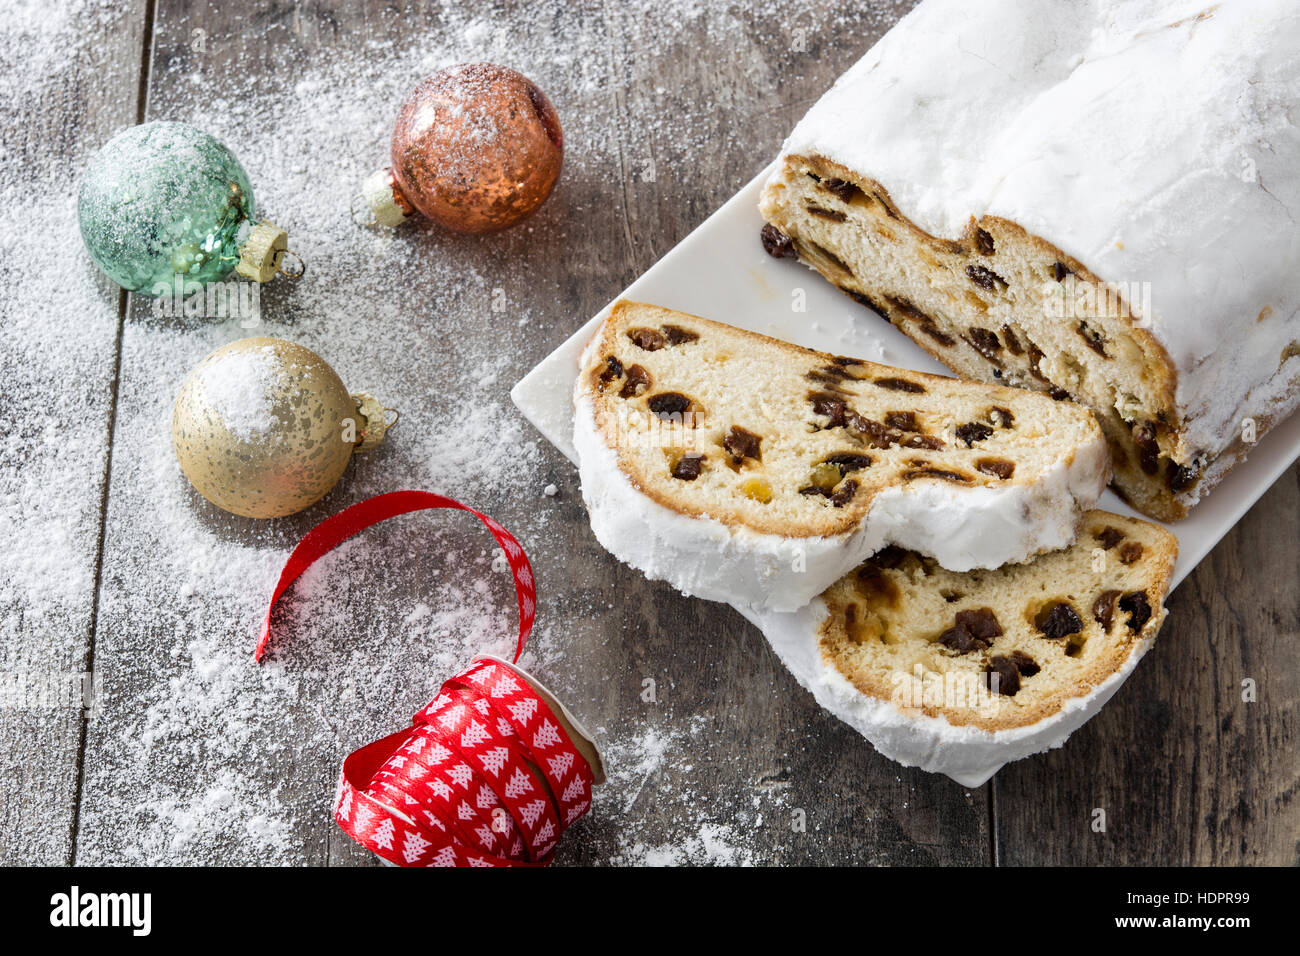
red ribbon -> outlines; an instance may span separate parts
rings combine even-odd
[[[412,727],[358,749],[344,761],[334,818],[350,837],[397,865],[534,866],[549,864],[562,831],[590,808],[593,771],[542,696],[513,667],[489,657],[479,657],[465,670],[445,682],[436,698],[416,715]],[[320,523],[308,533],[290,555],[274,590],[255,655],[260,662],[269,640],[271,614],[280,597],[309,566],[339,544],[368,527],[391,517],[429,508],[454,508],[472,513],[484,523],[505,552],[516,587],[520,617],[515,662],[522,653],[535,617],[535,586],[530,563],[516,539],[495,520],[445,496],[419,491],[398,491],[365,500]]]

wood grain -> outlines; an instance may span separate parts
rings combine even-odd
[[[1300,864],[1300,749],[1297,745],[1300,716],[1300,597],[1294,584],[1300,579],[1300,465],[1287,472],[1174,594],[1156,645],[1105,709],[1069,740],[1063,749],[1008,766],[994,779],[999,860],[1005,864],[1288,865]],[[1255,681],[1257,700],[1243,701],[1243,680]],[[1105,833],[1091,829],[1096,809],[1105,810]]]
[[[96,579],[110,436],[117,343],[123,296],[76,252],[75,185],[89,156],[119,128],[136,121],[146,17],[146,0],[133,0],[112,10],[77,7],[48,11],[39,33],[22,46],[11,36],[3,50],[20,55],[19,61],[2,63],[8,91],[23,84],[16,95],[0,98],[0,152],[6,205],[26,209],[28,236],[15,237],[29,246],[10,245],[0,269],[0,325],[5,347],[0,362],[0,400],[10,417],[5,429],[6,463],[0,474],[6,559],[0,566],[0,674],[16,696],[0,705],[0,865],[63,864],[71,860],[83,724],[80,694],[43,703],[40,688],[75,688],[90,665]],[[44,246],[52,235],[67,244],[53,253]],[[67,271],[52,279],[50,266],[61,262]]]
[[[569,465],[547,446],[537,456],[538,486],[553,481],[563,487],[537,537],[537,504],[484,492],[471,477],[459,491],[524,535],[538,569],[548,641],[562,641],[563,666],[552,652],[538,670],[595,728],[612,753],[638,760],[664,746],[674,753],[660,763],[617,768],[581,838],[566,842],[564,863],[636,861],[686,845],[696,857],[735,862],[983,862],[987,857],[987,798],[891,765],[819,710],[782,669],[757,633],[728,608],[689,601],[617,564],[591,537]],[[532,224],[531,240],[518,231],[490,241],[511,267],[501,277],[513,310],[548,317],[536,333],[518,342],[499,377],[501,392],[542,358],[571,328],[652,263],[761,167],[804,104],[839,73],[882,26],[877,13],[829,58],[830,28],[812,29],[812,43],[790,41],[777,9],[730,24],[730,12],[709,13],[667,50],[680,69],[641,52],[665,48],[642,31],[662,28],[617,5],[546,5],[542,20],[501,4],[492,15],[537,31],[534,47],[550,36],[580,37],[593,78],[538,77],[571,122],[570,156],[561,190]],[[123,467],[110,492],[103,615],[98,638],[113,714],[96,725],[89,739],[80,860],[98,862],[142,852],[195,863],[267,858],[236,831],[181,846],[165,831],[168,818],[192,825],[216,774],[227,774],[232,799],[274,790],[283,818],[292,822],[290,859],[310,863],[371,863],[328,818],[332,779],[344,750],[401,724],[427,689],[398,688],[325,741],[316,733],[313,701],[277,714],[273,695],[255,718],[270,750],[229,765],[230,754],[174,764],[169,753],[222,748],[204,735],[220,731],[201,713],[183,731],[158,722],[173,707],[168,682],[190,682],[196,665],[176,643],[176,627],[238,641],[257,596],[178,603],[174,593],[141,591],[134,582],[173,579],[185,554],[136,517],[156,493],[157,474],[146,467]],[[276,79],[275,64],[345,56],[378,39],[410,44],[445,27],[437,10],[394,17],[361,5],[270,14],[252,24],[223,6],[164,2],[158,6],[149,116],[173,114],[198,87],[235,70]],[[212,343],[240,331],[197,321],[157,322],[144,303],[132,303],[124,333],[118,441],[133,440],[131,460],[159,454],[159,438],[133,439],[165,413],[165,395]],[[403,402],[405,422],[429,422],[443,397],[465,394],[475,341],[495,335],[490,314],[460,327],[461,341],[439,335],[451,317],[429,284],[410,273],[393,278],[403,311],[432,307],[434,322],[399,332],[366,360],[390,367],[407,355],[439,354],[421,393]],[[338,493],[307,514],[263,528],[225,518],[193,501],[195,532],[278,552],[329,509],[345,504]],[[271,288],[276,325],[333,358],[327,326],[294,291]],[[418,568],[391,573],[386,601],[409,606],[427,595],[428,582]],[[410,232],[403,239],[412,256],[465,254],[434,236]],[[419,546],[409,532],[383,530],[372,535],[377,553]],[[361,263],[319,281],[365,283],[361,270],[395,270],[394,263]],[[151,759],[159,763],[147,786],[119,768]],[[736,50],[708,38],[725,27],[730,38],[754,38]],[[229,141],[257,143],[252,129],[217,130]],[[340,493],[350,499],[374,491],[359,479]],[[140,747],[140,733],[162,733],[162,744]],[[640,696],[647,677],[658,685],[654,703]],[[396,442],[389,468],[410,467]],[[732,849],[704,845],[723,832]],[[469,531],[456,548],[476,546]]]
[[[510,409],[504,392],[584,320],[660,257],[759,170],[809,104],[912,4],[908,0],[822,9],[804,0],[757,5],[705,6],[686,23],[666,23],[653,4],[608,2],[409,6],[346,0],[249,8],[198,0],[158,0],[153,12],[147,118],[192,117],[232,144],[251,172],[260,205],[317,253],[304,284],[266,287],[260,334],[283,335],[322,352],[348,381],[400,399],[404,431],[347,475],[338,490],[299,517],[263,524],[224,516],[194,496],[170,463],[165,424],[171,397],[190,366],[213,347],[250,333],[233,320],[158,319],[144,300],[126,305],[115,405],[101,395],[89,413],[116,417],[93,648],[107,696],[103,715],[88,726],[81,793],[74,795],[81,722],[0,714],[5,781],[0,862],[62,862],[76,849],[77,862],[374,864],[329,819],[338,761],[351,749],[403,725],[448,672],[446,637],[421,640],[394,609],[430,604],[435,615],[476,587],[492,613],[482,640],[510,631],[508,586],[484,572],[482,533],[447,515],[409,518],[367,532],[369,543],[326,571],[331,598],[353,610],[353,626],[317,627],[306,599],[283,613],[275,661],[259,671],[245,653],[277,562],[312,523],[355,500],[399,486],[429,487],[470,500],[514,529],[533,557],[543,604],[531,663],[605,746],[612,779],[561,849],[560,863],[952,864],[1298,862],[1296,733],[1300,470],[1292,469],[1176,594],[1161,640],[1108,708],[1060,750],[1012,765],[979,791],[893,764],[816,705],[781,666],[758,633],[729,608],[684,598],[616,562],[592,538],[572,467]],[[302,177],[353,177],[382,162],[391,104],[379,96],[369,124],[340,116],[339,141],[296,144],[276,135],[287,109],[313,109],[317,77],[399,97],[420,75],[423,49],[448,50],[486,29],[505,29],[499,57],[536,78],[559,108],[569,145],[561,187],[528,227],[469,244],[413,227],[381,242],[353,229],[323,196],[315,208],[294,208]],[[133,118],[133,82],[92,84],[79,66],[58,82],[89,107],[78,129],[34,118],[6,133],[18,149],[49,143],[76,166],[109,129]],[[487,406],[520,456],[513,480],[435,467],[429,459],[454,453],[445,423],[469,405]],[[104,35],[90,64],[141,62],[144,7]],[[106,443],[87,459],[88,541],[97,541]],[[89,653],[93,603],[89,591],[66,617],[74,661]],[[117,351],[109,334],[87,379],[107,387]],[[495,297],[524,320],[516,331],[492,311]],[[375,58],[411,73],[393,78],[367,69]],[[483,342],[500,343],[484,385]],[[1241,703],[1243,679],[1257,680],[1258,701]],[[1095,808],[1106,810],[1106,833],[1090,830]],[[33,819],[51,820],[50,836],[37,837]],[[573,55],[535,57],[550,44]]]

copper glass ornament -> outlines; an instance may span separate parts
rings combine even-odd
[[[489,233],[509,227],[536,210],[550,194],[560,174],[563,155],[563,137],[559,119],[549,99],[536,85],[514,70],[490,63],[452,65],[421,82],[402,105],[393,131],[390,168],[377,171],[368,178],[361,193],[373,222],[395,227],[416,212],[444,228],[461,233]]]

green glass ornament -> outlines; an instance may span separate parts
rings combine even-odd
[[[131,291],[157,297],[181,289],[184,295],[224,278],[233,271],[256,281],[266,282],[277,273],[297,277],[303,269],[285,270],[284,261],[288,255],[285,233],[270,223],[256,221],[253,189],[244,168],[223,143],[196,127],[180,122],[150,122],[123,130],[102,147],[88,166],[79,192],[78,211],[82,238],[93,260],[114,282]]]

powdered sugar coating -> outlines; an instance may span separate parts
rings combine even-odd
[[[274,415],[273,397],[285,384],[288,371],[280,360],[273,346],[267,345],[223,355],[220,360],[201,363],[195,373],[205,399],[231,434],[244,442],[266,437],[277,420]]]
[[[1150,315],[1142,317],[1178,369],[1176,397],[1192,452],[1220,453],[1238,435],[1243,418],[1283,417],[1300,402],[1299,363],[1283,352],[1300,334],[1300,131],[1290,114],[1300,95],[1300,9],[1284,0],[1209,5],[1201,0],[986,0],[925,0],[852,67],[801,121],[783,146],[786,153],[818,153],[882,182],[902,211],[935,236],[962,235],[970,217],[991,214],[1014,220],[1084,263],[1107,282],[1150,283]]]
[[[819,630],[829,611],[821,598],[792,614],[742,612],[762,631],[779,658],[821,706],[867,738],[881,754],[902,764],[946,775],[966,787],[980,787],[1006,763],[1063,745],[1072,733],[1094,716],[1120,687],[1152,644],[1150,637],[1141,640],[1129,654],[1120,668],[1084,696],[1070,699],[1059,712],[1032,725],[994,732],[971,726],[955,726],[942,717],[906,714],[896,704],[860,693],[836,668],[827,665],[820,649]]]
[[[962,488],[931,480],[886,488],[876,494],[860,527],[843,535],[797,538],[730,527],[710,517],[690,517],[659,504],[635,487],[619,465],[617,454],[597,431],[593,403],[580,376],[575,386],[574,444],[578,454],[583,496],[596,537],[606,549],[653,580],[665,580],[686,594],[762,610],[791,611],[804,606],[843,574],[885,546],[894,544],[931,555],[945,567],[959,572],[1021,562],[1041,552],[1066,547],[1074,541],[1079,514],[1095,504],[1109,478],[1109,455],[1100,431],[1071,454],[1064,454],[1031,484]],[[595,336],[579,364],[589,368],[601,337]]]

